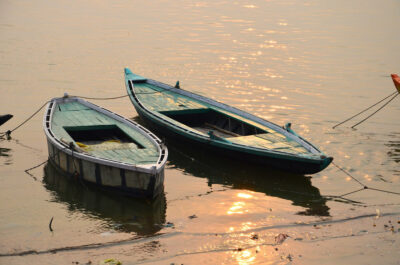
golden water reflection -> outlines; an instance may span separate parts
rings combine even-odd
[[[256,258],[256,252],[254,251],[249,250],[245,250],[243,251],[233,252],[232,256],[236,259],[237,263],[237,264],[244,265],[252,264],[255,262]]]
[[[248,199],[253,198],[253,195],[252,195],[248,193],[241,192],[237,194],[237,197],[242,198]]]
[[[248,212],[248,210],[244,210],[244,208],[246,205],[246,203],[242,202],[234,202],[232,206],[231,206],[227,212],[228,215],[237,214],[243,214],[244,212]]]
[[[250,210],[246,209],[247,204],[243,201],[235,201],[237,202],[233,202],[227,212],[228,215],[239,214],[248,213],[249,211]],[[254,196],[248,192],[240,192],[236,194],[236,196],[242,199],[252,199]]]

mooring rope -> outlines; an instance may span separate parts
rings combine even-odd
[[[14,129],[3,132],[0,132],[0,138],[2,138],[5,136],[7,136],[9,138],[12,132],[13,132],[22,126],[35,116],[41,110],[51,101],[46,101],[43,105],[30,116],[20,124],[16,127]],[[98,100],[110,100],[122,98],[129,96],[128,94],[124,95],[115,97],[97,98],[93,97],[77,96],[68,96],[71,97],[78,97],[83,99]]]
[[[0,138],[4,137],[5,136],[10,137],[11,133],[18,129],[19,128],[27,122],[37,114],[40,110],[46,106],[49,101],[46,101],[43,105],[30,116],[24,121],[16,127],[14,129],[10,130],[9,130],[5,132],[0,133]]]
[[[366,188],[363,188],[350,192],[337,196],[339,197],[343,197],[351,194],[356,193],[365,189]]]
[[[127,94],[125,95],[113,97],[100,98],[94,97],[77,96],[73,95],[69,95],[69,97],[78,97],[83,99],[96,100],[109,100],[118,99],[130,96]]]
[[[345,170],[339,166],[334,162],[332,161],[331,163],[340,170],[348,176],[350,177],[364,188],[368,187],[367,186],[354,177],[349,173]]]
[[[364,190],[369,189],[369,190],[373,190],[381,192],[393,194],[398,195],[400,195],[400,193],[399,192],[395,192],[381,189],[373,188],[374,187],[369,187],[364,184],[356,178],[353,176],[348,172],[336,164],[337,163],[332,162],[333,165],[343,172],[348,176],[352,178],[355,181],[362,186],[364,187],[362,188],[348,193],[338,196],[340,197],[348,195]]]
[[[332,129],[334,129],[338,126],[358,116],[368,110],[372,108],[382,102],[390,97],[395,95],[396,93],[397,95],[399,94],[397,91],[387,96],[381,100],[367,108],[358,113],[351,117],[333,126]],[[387,103],[383,106],[385,106],[389,103]],[[390,102],[392,100],[391,98]]]
[[[28,172],[30,171],[37,168],[41,166],[47,162],[50,160],[48,159],[54,159],[57,155],[58,157],[59,153],[55,153],[55,154],[52,155],[54,156],[49,157],[43,162],[41,162],[41,163],[37,165],[32,167],[25,170],[23,171],[27,174],[34,178],[34,180],[37,180],[37,178],[33,175],[30,173]],[[59,151],[63,151],[67,149],[68,149],[68,147],[65,147]]]
[[[395,95],[387,102],[374,112],[370,115],[361,121],[351,127],[352,128],[353,128],[362,123],[374,115],[379,111],[385,107],[387,105],[400,94],[396,92],[396,95]]]

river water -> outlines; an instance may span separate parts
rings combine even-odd
[[[375,116],[354,129],[350,129],[361,117],[333,130],[332,126],[394,92],[390,73],[400,73],[399,35],[396,27],[400,24],[400,4],[397,0],[311,1],[282,0],[210,1],[150,1],[106,0],[52,1],[1,0],[0,5],[0,114],[11,113],[15,117],[1,127],[1,131],[14,128],[50,98],[68,94],[93,97],[111,97],[125,94],[123,71],[125,66],[140,75],[171,84],[179,80],[182,88],[216,99],[282,125],[290,121],[294,130],[334,158],[334,162],[368,187],[396,192],[400,192],[400,102],[398,97]],[[46,161],[48,154],[40,114],[12,134],[12,140],[0,141],[0,264],[98,264],[110,258],[129,264],[400,264],[400,196],[369,189],[351,193],[363,187],[333,165],[313,176],[293,176],[263,168],[228,161],[169,144],[170,156],[165,173],[165,193],[154,202],[135,200],[91,189],[66,179],[49,165],[42,165],[26,174],[24,170]],[[127,98],[93,102],[124,116],[137,119],[135,110]],[[51,217],[53,231],[48,230]]]

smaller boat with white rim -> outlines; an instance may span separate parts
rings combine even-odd
[[[48,143],[49,161],[65,172],[80,180],[100,186],[104,188],[118,191],[134,197],[154,198],[163,191],[164,183],[164,169],[168,154],[168,150],[159,138],[147,129],[133,121],[77,97],[66,96],[52,99],[47,106],[44,117],[43,124]]]

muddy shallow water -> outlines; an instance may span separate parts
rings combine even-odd
[[[154,1],[10,1],[0,2],[0,114],[11,113],[15,117],[0,127],[0,131],[14,128],[48,100],[64,93],[92,97],[113,97],[125,94],[123,70],[127,66],[140,75],[171,84],[179,80],[182,88],[216,99],[282,125],[290,121],[294,130],[334,158],[334,162],[368,187],[400,193],[400,102],[398,97],[375,116],[354,129],[350,129],[361,117],[332,130],[334,125],[395,91],[389,74],[400,72],[399,34],[395,34],[395,26],[400,23],[400,4],[396,1],[198,1]],[[44,164],[25,174],[25,170],[47,160],[47,147],[41,124],[41,113],[12,134],[12,140],[0,141],[0,264],[71,264],[75,262],[96,264],[112,257],[126,264],[339,264],[398,264],[400,257],[400,196],[369,189],[357,191],[363,187],[332,164],[317,175],[295,176],[265,168],[229,161],[169,142],[170,158],[165,170],[165,192],[155,201],[136,200],[103,192],[67,179],[50,165]],[[135,111],[128,98],[93,102],[127,117],[137,119]],[[53,216],[52,233],[49,229],[49,221]]]

